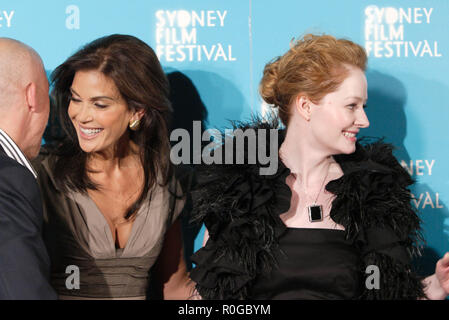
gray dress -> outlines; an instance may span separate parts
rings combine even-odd
[[[73,192],[63,193],[55,184],[53,168],[54,168],[55,156],[40,156],[33,164],[38,173],[38,181],[42,192],[44,207],[44,239],[52,262],[51,283],[62,299],[78,298],[103,299],[145,299],[151,276],[150,270],[161,251],[166,231],[179,215],[184,205],[184,200],[179,183],[173,178],[166,187],[156,186],[149,194],[148,199],[140,208],[133,223],[132,230],[124,249],[116,249],[108,223],[94,202],[87,193]],[[79,289],[76,283],[79,278]],[[76,273],[79,269],[78,279]]]

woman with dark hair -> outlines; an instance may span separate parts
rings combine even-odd
[[[185,197],[172,172],[169,159],[168,122],[171,111],[168,82],[155,53],[148,45],[135,37],[124,35],[110,35],[89,43],[56,68],[52,75],[54,100],[65,136],[59,143],[52,143],[53,148],[47,148],[36,164],[43,194],[45,213],[44,236],[52,262],[52,284],[62,298],[138,299],[151,298],[150,291],[158,297],[182,299],[190,295],[190,285],[182,253],[181,229],[178,217],[182,211]]]
[[[294,43],[286,53],[266,65],[260,87],[261,97],[276,109],[286,129],[279,129],[277,121],[254,123],[240,126],[244,130],[250,129],[259,134],[257,148],[270,151],[273,141],[259,139],[262,135],[259,130],[277,131],[279,164],[277,172],[272,175],[261,176],[262,163],[201,166],[196,170],[199,183],[193,194],[194,204],[193,215],[205,224],[209,234],[203,247],[191,258],[196,265],[190,275],[200,296],[208,299],[444,299],[449,293],[449,252],[437,264],[435,274],[422,280],[411,270],[410,259],[420,251],[421,242],[419,218],[411,206],[411,195],[407,187],[414,182],[393,156],[391,146],[380,142],[363,145],[357,142],[358,131],[370,125],[364,109],[367,99],[367,81],[364,73],[367,59],[364,49],[351,41],[326,35],[307,35]],[[225,145],[222,151],[233,150],[226,145],[233,140],[223,138]]]

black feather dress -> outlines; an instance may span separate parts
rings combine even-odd
[[[392,146],[378,141],[370,144],[357,144],[354,154],[334,156],[344,172],[342,177],[327,184],[325,189],[335,194],[330,215],[335,222],[344,226],[345,230],[287,228],[279,216],[290,208],[291,192],[285,180],[290,173],[289,169],[279,160],[277,172],[272,175],[260,175],[261,164],[203,165],[196,168],[198,182],[192,193],[194,203],[193,216],[195,221],[204,223],[209,232],[209,241],[193,255],[192,260],[196,265],[190,274],[200,295],[205,299],[415,299],[424,297],[422,282],[412,270],[410,263],[412,257],[419,254],[423,242],[420,232],[420,219],[410,204],[411,194],[408,189],[413,180],[392,154]],[[244,130],[249,128],[270,130],[278,127],[276,121],[268,123],[256,121],[248,124],[240,123],[234,126]],[[368,266],[377,266],[380,275],[378,287],[374,288],[366,285]],[[285,136],[285,131],[278,130],[279,147]]]

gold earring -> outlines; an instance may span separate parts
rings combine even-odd
[[[137,131],[139,129],[140,123],[140,119],[136,119],[136,120],[130,122],[129,125],[130,130],[135,131]]]

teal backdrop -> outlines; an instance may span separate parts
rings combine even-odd
[[[372,125],[362,135],[381,137],[396,146],[396,156],[417,182],[412,191],[414,196],[413,205],[420,211],[427,243],[423,261],[424,267],[431,271],[437,258],[449,250],[449,128],[449,79],[447,75],[449,68],[449,1],[441,0],[420,1],[416,0],[317,0],[311,1],[227,0],[150,0],[56,0],[1,0],[0,5],[0,36],[15,38],[24,42],[36,49],[42,57],[48,74],[81,46],[99,37],[115,33],[134,35],[145,41],[156,51],[165,70],[171,77],[171,83],[178,88],[177,107],[181,114],[195,113],[194,119],[204,121],[208,128],[223,128],[229,125],[229,120],[246,120],[254,114],[265,114],[269,107],[263,103],[258,93],[258,86],[264,65],[274,57],[282,54],[287,50],[292,39],[306,33],[329,33],[335,36],[348,38],[364,46],[369,54],[367,76],[369,87],[367,112]],[[202,231],[196,236],[195,249],[201,247]]]

